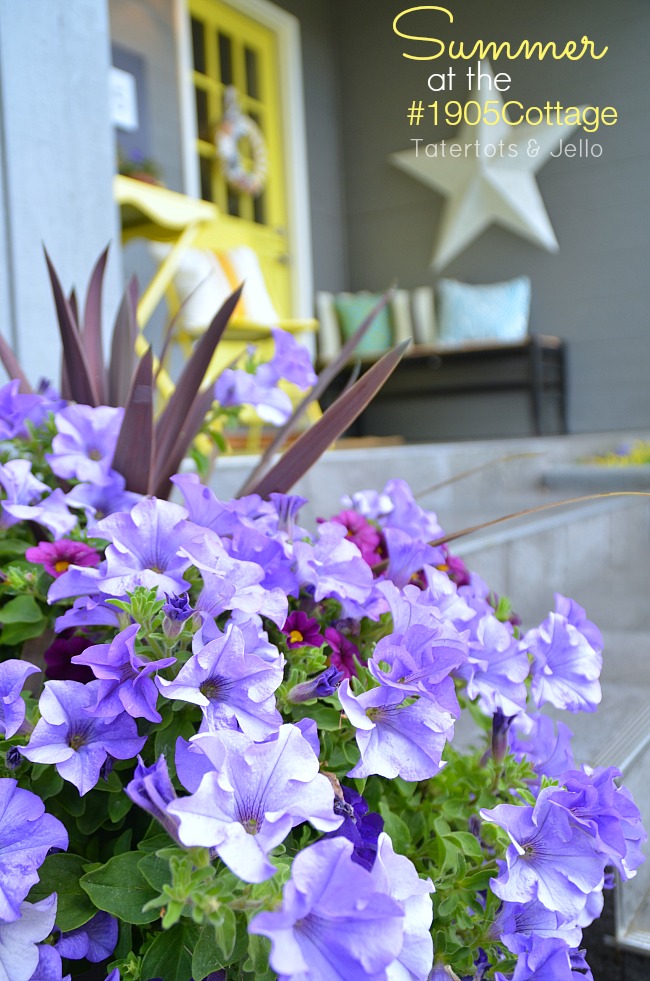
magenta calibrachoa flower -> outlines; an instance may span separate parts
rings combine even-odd
[[[50,848],[68,849],[68,835],[60,821],[45,811],[45,806],[39,797],[27,790],[18,787],[16,780],[4,778],[0,780],[0,921],[18,921],[21,915],[20,905],[39,878],[37,870],[43,862]]]
[[[187,846],[197,845],[212,848],[233,872],[246,882],[261,882],[273,875],[276,870],[266,855],[285,839],[291,828],[307,820],[320,831],[332,831],[341,824],[342,818],[333,812],[334,797],[331,784],[319,771],[318,759],[312,748],[295,725],[283,725],[276,734],[263,742],[254,743],[242,733],[228,730],[196,736],[191,742],[207,756],[211,770],[204,775],[196,792],[171,803],[166,810],[179,819],[178,837]]]
[[[18,659],[9,659],[0,663],[0,730],[4,735],[4,739],[9,739],[17,733],[25,718],[25,703],[21,696],[21,692],[25,684],[27,677],[40,671],[36,666]]]
[[[209,730],[231,727],[236,724],[253,739],[263,739],[279,728],[282,723],[282,718],[275,705],[274,693],[282,682],[283,663],[280,658],[271,664],[252,654],[245,653],[244,636],[237,626],[230,624],[223,635],[203,646],[197,646],[197,651],[180,670],[173,680],[157,678],[157,684],[165,697],[193,703],[201,707]]]
[[[404,938],[404,908],[386,893],[370,872],[352,861],[352,844],[342,837],[317,842],[298,853],[293,863],[290,880],[284,887],[282,905],[278,911],[260,913],[251,921],[249,932],[269,937],[272,944],[270,962],[280,981],[379,981],[387,978],[386,970],[400,954]],[[428,973],[417,977],[424,981]]]
[[[53,763],[62,778],[73,783],[83,796],[94,787],[99,779],[101,768],[108,755],[117,759],[131,759],[139,753],[147,737],[139,737],[135,721],[125,712],[109,720],[95,718],[92,714],[102,682],[96,680],[85,685],[74,681],[48,681],[39,700],[39,708],[42,717],[37,724],[26,747],[20,750],[32,763]]]
[[[115,718],[125,711],[133,718],[144,718],[152,722],[161,722],[161,717],[156,708],[158,690],[152,676],[157,671],[175,664],[175,657],[152,660],[138,655],[135,650],[135,640],[139,630],[139,624],[132,624],[117,634],[110,644],[92,645],[71,659],[73,663],[89,667],[100,683],[97,689],[97,701],[92,710],[93,717],[107,720]]]
[[[61,539],[52,543],[42,541],[39,545],[27,549],[25,553],[27,560],[36,564],[42,564],[46,572],[55,578],[57,578],[67,571],[70,566],[85,567],[96,567],[101,560],[99,553],[88,545],[84,543],[67,539]]]

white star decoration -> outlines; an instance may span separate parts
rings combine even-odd
[[[503,121],[503,98],[494,86],[487,90],[483,80],[481,91],[472,90],[469,97],[483,105],[490,99],[490,108],[497,108],[501,119],[495,126],[482,121],[475,126],[463,124],[455,137],[436,144],[436,155],[426,155],[424,139],[419,145],[419,151],[409,150],[391,154],[389,160],[404,172],[448,196],[431,265],[439,271],[494,222],[554,253],[560,248],[534,176],[541,168],[562,140],[568,140],[578,125],[522,124],[513,126]],[[458,143],[463,147],[463,156],[450,157],[449,146]],[[493,77],[489,63],[483,60],[480,71]],[[531,139],[536,141],[537,155],[528,153]],[[444,92],[437,96],[440,106],[448,100]],[[516,147],[516,155],[508,155],[510,146]],[[465,157],[465,144],[473,145]],[[499,142],[503,140],[504,150],[499,152]]]

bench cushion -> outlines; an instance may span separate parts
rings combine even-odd
[[[460,346],[472,341],[517,342],[523,341],[527,335],[530,309],[531,283],[529,277],[523,276],[506,282],[484,285],[470,285],[450,279],[442,279],[438,285],[439,342],[445,346]]]

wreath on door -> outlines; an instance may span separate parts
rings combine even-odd
[[[265,187],[268,173],[266,144],[261,130],[251,117],[242,112],[239,102],[237,90],[233,85],[226,88],[224,100],[224,114],[215,131],[216,155],[220,162],[227,183],[237,190],[258,197]],[[251,168],[245,167],[240,150],[240,141],[247,139],[250,147],[252,162]]]

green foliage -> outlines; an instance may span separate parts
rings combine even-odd
[[[90,920],[97,910],[91,901],[89,895],[81,886],[80,881],[84,874],[84,869],[87,864],[86,859],[68,852],[49,855],[39,870],[39,882],[30,890],[29,902],[37,902],[47,897],[53,892],[57,892],[57,924],[63,932],[74,930]]]
[[[129,852],[114,857],[99,868],[85,874],[80,881],[81,886],[95,906],[131,924],[149,924],[159,917],[160,909],[144,908],[155,895],[155,891],[145,877],[139,866],[142,856],[139,852]]]

